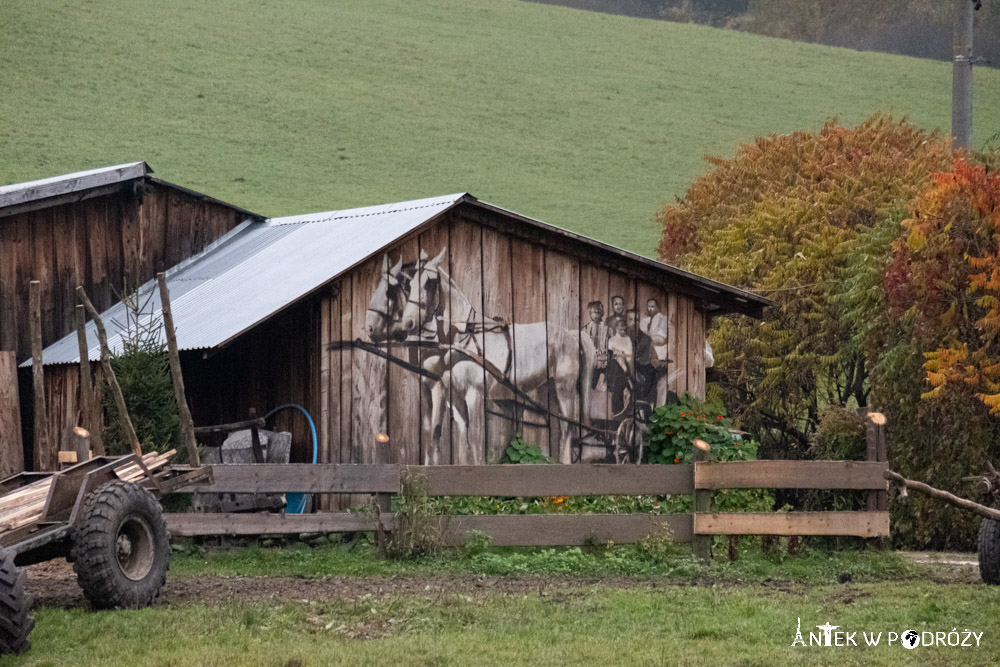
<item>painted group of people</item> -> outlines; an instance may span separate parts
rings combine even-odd
[[[606,320],[603,302],[594,300],[586,305],[590,321],[583,327],[583,332],[590,337],[597,351],[595,367],[590,389],[609,392],[611,419],[620,419],[632,400],[647,402],[650,407],[666,403],[667,397],[667,381],[669,322],[667,315],[662,312],[656,299],[648,299],[645,305],[645,315],[641,317],[636,309],[625,309],[625,299],[615,295],[611,299],[611,311]]]

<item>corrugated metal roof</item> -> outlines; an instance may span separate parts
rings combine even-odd
[[[139,178],[153,172],[145,162],[140,161],[84,171],[23,183],[0,186],[0,208],[21,204],[58,195],[62,195]]]
[[[362,208],[245,222],[196,255],[166,272],[179,348],[183,350],[212,349],[227,342],[365,260],[403,236],[452,207],[466,196],[461,194]],[[74,332],[44,350],[45,365],[79,362],[78,343]],[[126,307],[120,303],[102,313],[113,353],[122,351]],[[153,280],[140,287],[140,303],[149,296],[154,315],[160,317],[159,293]],[[98,360],[101,355],[93,322],[87,324],[89,359]]]

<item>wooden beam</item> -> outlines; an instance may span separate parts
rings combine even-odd
[[[202,436],[220,433],[229,433],[233,431],[247,429],[254,427],[263,428],[267,424],[263,418],[255,418],[247,420],[225,424],[211,426],[195,427],[193,432],[197,436]]]
[[[444,466],[411,466],[407,468],[411,474],[423,476],[427,481],[429,494],[436,495],[535,496],[570,495],[596,495],[691,494],[694,488],[691,465],[617,465],[605,464],[583,465],[538,465]]]
[[[142,449],[128,413],[124,398],[119,384],[112,368],[110,360],[110,351],[105,327],[99,313],[88,298],[83,287],[79,285],[76,289],[79,298],[95,322],[99,341],[101,346],[101,363],[106,380],[111,387],[117,408],[133,452],[137,457],[142,458]]]
[[[616,515],[594,514],[535,514],[537,515],[451,516],[444,524],[446,541],[452,544],[465,544],[472,530],[490,535],[491,544],[498,546],[518,545],[525,546],[572,546],[590,544],[604,544],[610,541],[621,544],[638,542],[650,536],[665,534],[667,528],[674,542],[690,542],[692,538],[692,515],[662,515],[634,514]]]
[[[80,410],[84,427],[90,431],[90,437],[91,445],[96,456],[105,456],[102,428],[99,417],[103,413],[100,409],[100,402],[95,394],[91,373],[91,368],[86,333],[86,310],[82,304],[76,304],[75,309],[77,334],[80,359],[80,383],[79,387],[80,401]]]
[[[52,469],[54,465],[53,456],[53,447],[48,434],[48,424],[45,397],[44,371],[42,353],[43,348],[41,314],[41,281],[32,280],[29,284],[29,292],[30,332],[33,378],[34,427],[33,435],[34,443],[34,466],[36,470]]]
[[[228,513],[209,514],[187,513],[168,513],[164,515],[171,536],[228,535],[289,535],[309,533],[371,531],[376,527],[375,517],[359,513],[340,513],[306,514],[301,515]],[[382,515],[382,522],[385,530],[393,530],[395,518],[390,514]]]
[[[213,483],[199,482],[179,487],[177,492],[238,493],[398,493],[400,488],[399,477],[399,466],[389,464],[373,465],[325,464],[220,464],[212,466]]]
[[[169,363],[175,400],[179,413],[182,439],[188,455],[188,461],[195,466],[199,466],[200,462],[195,435],[192,416],[187,403],[171,306],[169,292],[164,273],[160,272],[156,275],[161,298],[161,308],[167,343]]]
[[[832,489],[887,490],[888,486],[882,474],[889,468],[886,462],[839,461],[761,461],[695,463],[695,487],[701,489],[758,488],[787,489]]]
[[[694,518],[694,532],[698,535],[797,535],[857,536],[869,538],[889,536],[889,512],[775,512],[771,513],[695,513]]]
[[[0,351],[0,479],[23,472],[24,468],[16,358],[14,351]]]
[[[866,435],[866,457],[868,461],[880,462],[884,463],[888,471],[887,459],[886,426],[886,420],[883,414],[878,412],[872,412],[865,415]],[[887,489],[880,489],[876,491],[870,491],[867,495],[867,510],[872,511],[886,511],[888,507],[888,498]]]

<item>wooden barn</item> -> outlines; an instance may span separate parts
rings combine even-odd
[[[29,281],[40,282],[42,342],[49,346],[75,329],[76,285],[83,285],[97,308],[104,310],[116,302],[125,285],[139,286],[160,272],[195,254],[248,218],[261,219],[251,212],[153,177],[151,168],[142,161],[0,187],[0,474],[19,470],[22,465],[20,424],[24,424],[30,466],[32,432],[30,375],[23,374],[19,391],[13,369],[30,356]],[[73,403],[53,405],[53,415],[73,411]],[[51,467],[56,459],[52,458],[39,462],[42,467]],[[76,419],[76,414],[65,414],[66,419]]]
[[[354,463],[471,464],[496,462],[516,432],[560,462],[635,460],[650,410],[682,393],[704,396],[708,319],[715,315],[734,312],[758,317],[769,302],[753,294],[676,269],[480,201],[465,193],[388,205],[246,222],[167,272],[188,397],[196,425],[232,422],[288,402],[303,406],[316,423],[320,461]],[[77,340],[72,334],[45,349],[47,396],[56,433],[75,419],[79,370]],[[313,442],[306,418],[285,411],[277,425],[293,432],[293,461],[309,461]],[[121,304],[105,312],[112,348],[121,348]],[[90,360],[100,358],[92,322],[89,326]],[[151,293],[154,312],[160,303],[150,282],[142,289]]]

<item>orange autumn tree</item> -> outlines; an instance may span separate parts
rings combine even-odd
[[[944,337],[944,344],[926,355],[925,371],[931,389],[922,396],[934,399],[949,389],[974,392],[977,398],[988,406],[992,415],[1000,415],[1000,174],[988,171],[985,166],[969,164],[964,158],[956,158],[951,172],[936,174],[933,178],[934,185],[917,199],[911,217],[903,222],[906,233],[904,240],[908,251],[911,286],[925,324],[936,327]]]
[[[718,318],[710,336],[715,352],[717,385],[740,425],[760,442],[765,457],[796,458],[805,455],[826,406],[867,406],[872,368],[863,333],[874,326],[880,305],[869,301],[879,290],[879,273],[870,269],[880,267],[907,203],[929,186],[931,174],[949,168],[949,143],[937,133],[928,133],[906,121],[878,114],[856,127],[844,127],[831,119],[820,131],[770,135],[741,146],[732,159],[708,158],[712,168],[691,185],[684,197],[664,207],[656,217],[663,229],[659,259],[714,279],[756,290],[776,301],[762,322],[745,318]],[[854,258],[876,245],[871,262],[856,264]]]

